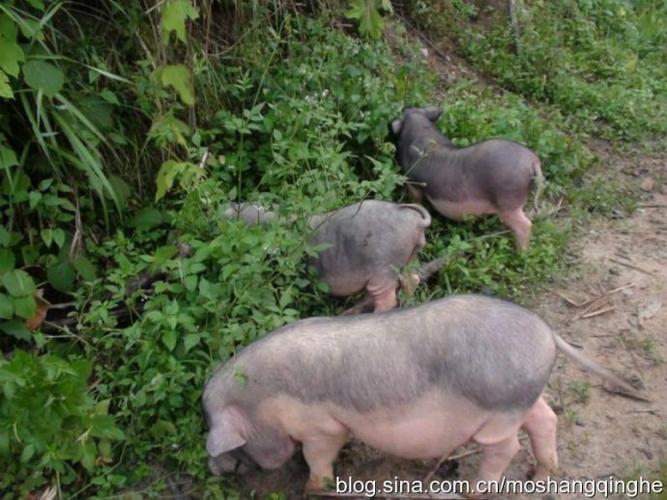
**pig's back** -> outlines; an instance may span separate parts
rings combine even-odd
[[[549,327],[530,311],[510,303],[481,296],[456,296],[415,307],[386,313],[340,318],[315,318],[292,323],[248,347],[238,355],[233,365],[245,381],[238,394],[255,400],[282,392],[305,402],[327,402],[361,411],[409,403],[432,388],[457,393],[485,409],[525,409],[532,405],[544,388],[555,359],[555,346]]]
[[[395,268],[405,265],[413,255],[415,247],[422,243],[424,224],[419,222],[421,215],[415,210],[395,203],[376,200],[366,200],[359,203],[341,208],[324,216],[321,220],[316,221],[315,232],[310,242],[316,245],[327,244],[331,246],[319,253],[315,263],[321,279],[330,285],[331,294],[344,296],[352,294],[362,289],[373,279],[395,279]]]

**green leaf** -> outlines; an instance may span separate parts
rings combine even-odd
[[[53,240],[60,249],[63,245],[65,240],[65,233],[62,229],[58,228],[57,228],[53,230]]]
[[[44,9],[44,4],[42,0],[27,0],[28,3],[33,7],[38,10],[43,11]]]
[[[0,329],[7,334],[21,340],[29,341],[31,338],[30,332],[22,321],[16,320],[11,320],[0,324]]]
[[[173,435],[177,434],[177,430],[173,423],[167,420],[159,420],[151,427],[150,431],[153,436],[157,438],[167,435]]]
[[[156,177],[156,184],[157,188],[155,196],[155,201],[158,201],[172,188],[174,180],[176,176],[186,170],[191,164],[186,162],[177,162],[173,160],[168,160],[163,163]]]
[[[184,344],[185,352],[187,352],[193,347],[200,343],[200,336],[201,335],[197,334],[192,333],[194,334],[189,334],[184,337]]]
[[[96,447],[94,442],[90,441],[86,441],[83,447],[83,453],[80,462],[85,469],[90,472],[94,469],[96,454]]]
[[[160,81],[163,86],[171,86],[177,91],[182,102],[187,105],[190,106],[194,105],[194,96],[192,86],[190,70],[184,65],[179,64],[177,65],[167,65],[159,70]]]
[[[162,339],[163,342],[168,349],[169,351],[173,351],[175,347],[177,339],[175,330],[171,329],[173,330],[168,330],[163,334]]]
[[[0,168],[5,169],[5,170],[13,166],[18,166],[19,164],[14,150],[4,146],[0,145]]]
[[[35,316],[37,306],[34,297],[30,296],[24,297],[17,297],[13,299],[14,310],[16,315],[22,318],[27,319],[31,318]]]
[[[21,454],[20,461],[23,463],[27,463],[34,454],[35,450],[34,445],[30,444],[27,444],[23,449]]]
[[[64,292],[70,292],[73,288],[76,275],[73,267],[68,261],[60,261],[48,268],[47,273],[47,277],[50,284],[57,290]]]
[[[0,70],[0,97],[11,99],[14,97],[13,91],[10,85],[9,86],[9,81],[8,77],[4,72]]]
[[[117,200],[123,209],[126,209],[128,205],[128,200],[131,194],[131,189],[129,185],[120,177],[116,175],[112,175],[109,177],[109,181],[116,195]]]
[[[153,207],[145,207],[138,212],[130,221],[130,226],[139,229],[151,229],[160,225],[164,222],[164,217],[160,211]]]
[[[10,294],[14,297],[33,296],[35,291],[35,285],[29,274],[21,270],[13,270],[6,273],[2,276],[2,283]]]
[[[39,203],[42,199],[43,195],[38,191],[31,191],[28,195],[29,202],[29,206],[31,210],[35,208]]]
[[[40,235],[43,241],[47,248],[50,247],[53,240],[53,229],[49,228],[45,228],[40,231]]]
[[[35,39],[39,41],[44,41],[44,36],[42,26],[38,20],[25,17],[23,17],[19,27],[24,37],[31,39]]]
[[[5,13],[0,13],[0,38],[12,41],[16,41],[18,29],[14,20]]]
[[[80,256],[72,261],[72,264],[78,274],[86,281],[93,281],[97,278],[96,271],[94,266],[89,259],[83,256]]]
[[[14,303],[11,297],[5,294],[0,294],[0,318],[5,319],[11,319],[14,314]]]
[[[18,63],[25,61],[25,56],[23,51],[17,43],[1,38],[0,39],[0,69],[4,70],[5,73],[12,76],[17,77],[19,72],[19,67]]]
[[[376,39],[380,37],[384,23],[378,9],[378,0],[351,0],[350,4],[350,8],[345,14],[346,18],[355,19],[359,24],[359,30],[362,34],[370,37]]]
[[[152,269],[157,270],[165,263],[172,258],[178,253],[178,248],[174,245],[166,245],[158,248],[154,254],[153,261],[151,267]]]
[[[64,74],[58,67],[49,62],[41,60],[31,60],[24,64],[22,68],[25,81],[30,87],[36,90],[42,90],[44,94],[49,97],[54,97],[62,88],[64,84]]]
[[[161,11],[161,24],[164,37],[164,43],[167,44],[170,38],[171,32],[175,32],[177,38],[186,44],[186,36],[185,23],[188,18],[193,20],[198,19],[199,15],[198,9],[192,5],[189,0],[172,0],[165,3]]]
[[[170,112],[160,117],[153,123],[149,132],[149,136],[154,139],[160,144],[165,141],[170,142],[174,142],[187,148],[188,144],[186,138],[191,132],[189,126],[184,122],[174,117],[172,113]]]
[[[4,248],[0,248],[0,276],[14,269],[15,263],[15,258],[14,254],[10,249]]]

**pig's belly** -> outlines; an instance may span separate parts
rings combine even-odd
[[[440,457],[453,451],[458,447],[479,436],[482,442],[490,442],[501,441],[518,429],[521,423],[521,416],[497,414],[484,410],[458,397],[446,398],[440,395],[436,397],[423,397],[413,403],[390,411],[384,410],[371,415],[350,416],[342,420],[354,437],[379,450],[389,454],[408,459],[426,459]]]
[[[434,199],[429,196],[427,196],[431,204],[444,216],[453,220],[462,220],[465,216],[474,215],[482,215],[495,214],[498,210],[489,201],[477,200],[468,200],[457,202],[440,199]]]
[[[356,275],[349,273],[329,273],[321,278],[329,285],[329,293],[334,296],[343,297],[351,295],[364,289],[368,281],[365,275],[361,274]]]

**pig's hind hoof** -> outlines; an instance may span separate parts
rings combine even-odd
[[[308,496],[319,497],[325,497],[330,496],[333,492],[334,488],[334,484],[333,479],[329,478],[310,478],[306,484],[304,494],[304,498],[307,498]]]

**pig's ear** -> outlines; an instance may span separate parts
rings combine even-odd
[[[207,440],[206,446],[208,454],[213,457],[232,450],[244,445],[247,441],[242,437],[242,432],[244,428],[243,421],[244,417],[235,408],[229,407],[218,413],[212,419],[212,425]]]
[[[401,130],[402,126],[402,121],[401,119],[397,119],[391,122],[391,129],[394,136],[398,136]]]
[[[435,124],[442,114],[442,110],[440,108],[436,107],[428,107],[423,109],[424,113],[430,121],[434,122]]]

